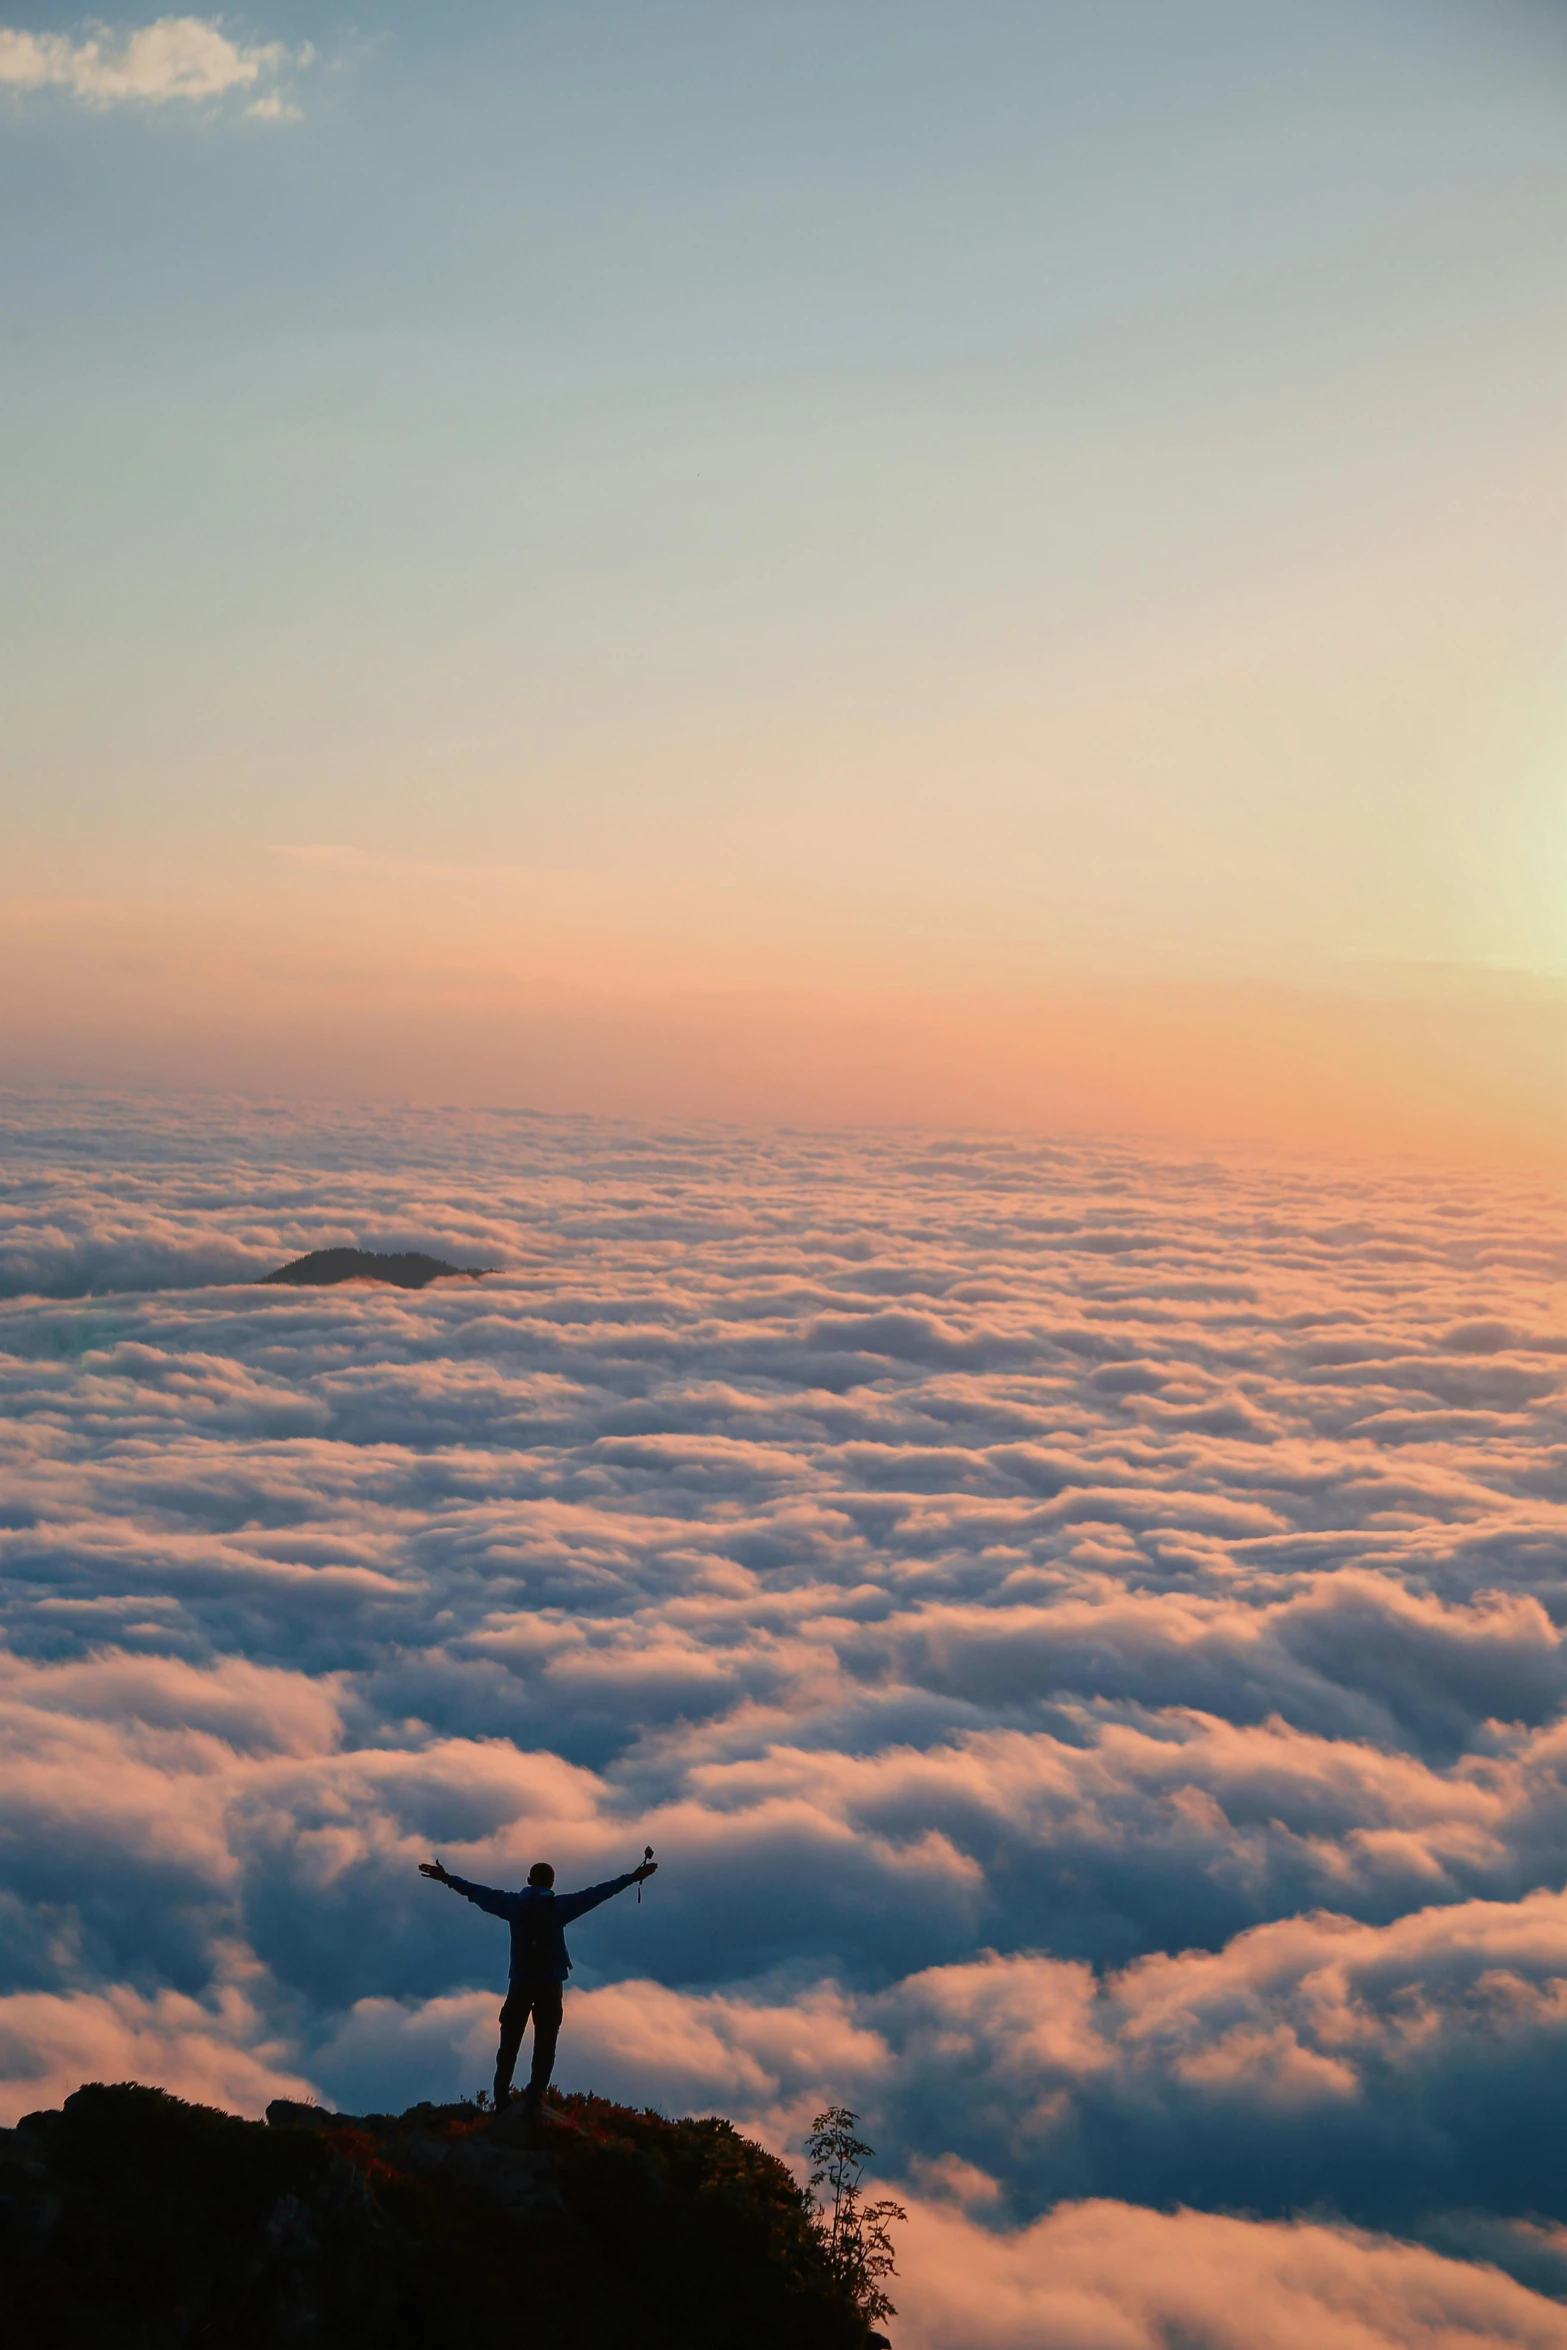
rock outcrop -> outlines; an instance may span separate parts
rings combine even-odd
[[[422,1252],[383,1253],[344,1247],[313,1251],[260,1278],[260,1285],[331,1286],[350,1281],[376,1281],[408,1289],[420,1289],[437,1280],[455,1278],[477,1279],[495,1268],[457,1266]]]
[[[281,2102],[258,2124],[133,2085],[89,2086],[0,2136],[0,2258],[6,2277],[6,2339],[19,2350],[164,2350],[210,2342],[237,2350],[496,2350],[534,2344],[563,2350],[865,2350],[879,2339],[830,2274],[805,2200],[785,2166],[720,2119],[671,2121],[584,2096],[552,2097],[536,2121],[515,2106],[499,2118],[469,2103],[354,2118]]]

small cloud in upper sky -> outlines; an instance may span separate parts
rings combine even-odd
[[[223,20],[169,15],[143,26],[122,29],[89,22],[77,37],[0,26],[0,84],[18,90],[62,89],[90,106],[105,107],[119,103],[201,102],[254,92],[246,113],[264,120],[296,118],[299,110],[276,84],[285,67],[309,65],[315,53],[310,43],[293,52],[280,42],[242,43],[223,30]]]

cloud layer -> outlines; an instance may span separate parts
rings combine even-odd
[[[922,2215],[903,2297],[915,2343],[958,2342],[955,2280],[982,2258],[997,2282],[984,2342],[1229,2340],[1223,2267],[1253,2268],[1281,2342],[1559,2341],[1567,2201],[1550,2154],[1567,2075],[1567,1581],[1566,1238],[1551,1196],[1446,1173],[1258,1164],[988,1139],[659,1131],[507,1116],[301,1116],[215,1101],[197,1118],[87,1098],[9,1102],[0,1196],[0,1748],[0,2075],[17,2112],[94,2073],[134,2072],[253,2111],[279,2090],[382,2103],[474,2086],[485,2074],[502,1960],[493,1923],[417,1879],[424,1855],[508,1883],[541,1853],[584,1882],[656,1848],[666,1864],[643,1905],[613,1904],[579,1929],[564,2074],[632,2098],[724,2108],[787,2149],[827,2095],[853,2101]],[[255,1290],[269,1265],[341,1240],[499,1264],[489,1279],[425,1292]],[[1158,2298],[1174,2243],[1194,2299]]]

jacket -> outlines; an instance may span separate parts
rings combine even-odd
[[[530,1886],[514,1893],[490,1888],[447,1874],[446,1883],[486,1912],[508,1920],[511,1930],[510,1980],[541,1980],[563,1984],[572,1966],[562,1930],[565,1925],[637,1882],[632,1872],[575,1893],[561,1894],[551,1889]]]

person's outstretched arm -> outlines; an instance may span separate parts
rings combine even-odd
[[[447,1872],[438,1858],[435,1862],[418,1864],[420,1873],[459,1892],[482,1909],[497,1915],[509,1917],[516,1897],[503,1891],[485,1887]]]
[[[646,1862],[633,1871],[570,1895],[556,1895],[553,1912],[556,1922],[564,1925],[624,1890],[657,1872],[657,1862]]]

